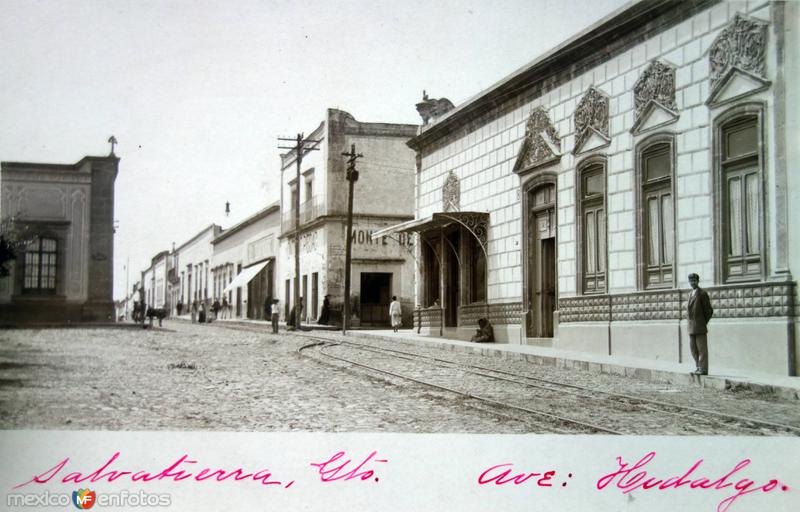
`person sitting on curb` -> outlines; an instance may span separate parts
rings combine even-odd
[[[479,328],[477,329],[476,334],[472,336],[471,340],[472,342],[483,343],[494,342],[493,328],[489,321],[485,318],[478,319],[478,324]]]

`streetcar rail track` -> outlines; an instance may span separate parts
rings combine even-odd
[[[689,416],[677,412],[651,407],[655,405],[671,409],[679,409],[701,414],[711,415],[729,421],[736,421],[769,427],[773,429],[789,431],[800,435],[800,427],[723,413],[717,411],[678,404],[620,393],[615,393],[557,381],[535,377],[477,365],[465,365],[460,362],[381,347],[375,347],[371,345],[362,345],[350,342],[338,342],[355,346],[363,350],[394,352],[401,354],[406,358],[410,355],[417,355],[421,358],[468,368],[474,368],[499,374],[511,376],[518,379],[524,379],[596,394],[600,394],[620,400],[621,399],[637,402],[641,406],[657,412],[682,416]],[[511,382],[554,391],[564,391],[545,386],[538,386],[527,383],[521,383],[511,378],[499,377],[467,369],[468,372]],[[581,396],[577,392],[571,391],[577,396]]]
[[[800,427],[701,408],[621,393],[617,393],[498,369],[428,355],[333,338],[326,338],[295,331],[296,336],[316,341],[299,348],[298,352],[314,347],[321,347],[320,353],[325,346],[346,346],[409,361],[426,360],[436,363],[456,367],[461,371],[488,378],[510,382],[519,385],[543,389],[555,392],[564,392],[589,399],[583,393],[591,395],[600,395],[616,400],[622,404],[662,414],[697,419],[697,415],[713,416],[721,424],[728,428],[738,428],[742,430],[756,430],[760,428],[792,435],[800,435]],[[510,407],[531,414],[537,414],[566,423],[579,424],[594,431],[618,434],[622,433],[609,428],[580,421],[546,412],[510,404],[432,383],[404,375],[325,353],[325,357],[331,358],[373,371],[438,389],[501,407]],[[701,416],[701,420],[707,422],[711,420]],[[686,426],[691,431],[693,426]]]
[[[604,427],[556,415],[543,411],[511,404],[441,385],[375,367],[330,354],[324,351],[325,348],[340,346],[336,341],[326,343],[314,343],[301,347],[298,351],[320,346],[320,353],[329,358],[355,366],[418,384],[447,392],[504,408],[544,417],[562,423],[574,425],[596,432],[618,435],[623,435],[623,433]]]

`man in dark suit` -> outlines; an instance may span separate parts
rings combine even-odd
[[[707,324],[712,317],[713,313],[708,293],[699,287],[699,275],[695,273],[691,273],[688,277],[692,290],[689,297],[687,310],[688,326],[688,331],[690,338],[690,349],[696,364],[696,370],[692,373],[698,375],[708,375],[708,367]]]

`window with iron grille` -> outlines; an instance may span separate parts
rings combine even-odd
[[[38,237],[27,244],[25,252],[23,290],[27,293],[55,294],[56,290],[57,260],[57,241],[50,238]]]

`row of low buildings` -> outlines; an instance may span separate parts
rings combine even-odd
[[[793,274],[800,266],[800,230],[792,227],[800,206],[790,198],[800,193],[798,134],[800,59],[800,6],[795,2],[695,0],[691,2],[656,1],[630,3],[459,106],[425,97],[418,106],[423,126],[360,123],[344,112],[332,109],[308,138],[319,142],[295,172],[297,154],[282,155],[281,201],[226,231],[212,225],[176,249],[157,255],[141,279],[149,302],[175,310],[175,304],[226,297],[234,316],[260,318],[264,299],[278,297],[287,313],[296,287],[306,300],[305,321],[316,319],[325,295],[330,295],[334,322],[339,321],[343,302],[346,190],[344,151],[356,144],[361,178],[356,185],[352,268],[354,309],[363,325],[385,323],[389,296],[398,295],[416,330],[429,335],[469,338],[481,316],[491,319],[498,342],[538,345],[589,353],[691,363],[685,317],[688,273],[698,272],[716,310],[709,331],[712,366],[794,376],[800,366],[797,337],[797,287]],[[300,280],[294,278],[294,235],[300,235]],[[302,204],[299,233],[295,232],[292,204],[298,196]]]
[[[415,155],[406,143],[417,133],[417,125],[360,122],[344,111],[329,108],[322,123],[307,136],[309,141],[298,168],[295,150],[281,157],[280,200],[228,229],[210,225],[179,246],[156,254],[136,285],[143,290],[129,297],[128,312],[133,310],[131,302],[142,297],[149,306],[166,309],[172,315],[189,315],[194,304],[208,308],[215,302],[228,305],[223,315],[230,318],[265,319],[266,304],[277,298],[280,302],[282,318],[288,317],[296,286],[304,302],[302,321],[312,323],[319,319],[325,297],[330,301],[330,323],[340,323],[343,306],[347,207],[347,186],[343,153],[353,145],[367,156],[357,164],[362,177],[355,186],[356,200],[354,204],[351,299],[354,325],[388,325],[388,306],[394,294],[404,303],[408,324],[414,304],[414,263],[411,236],[389,237],[373,241],[371,233],[413,218]],[[295,242],[299,238],[301,275],[295,277]],[[300,199],[299,220],[296,224],[295,204]]]

